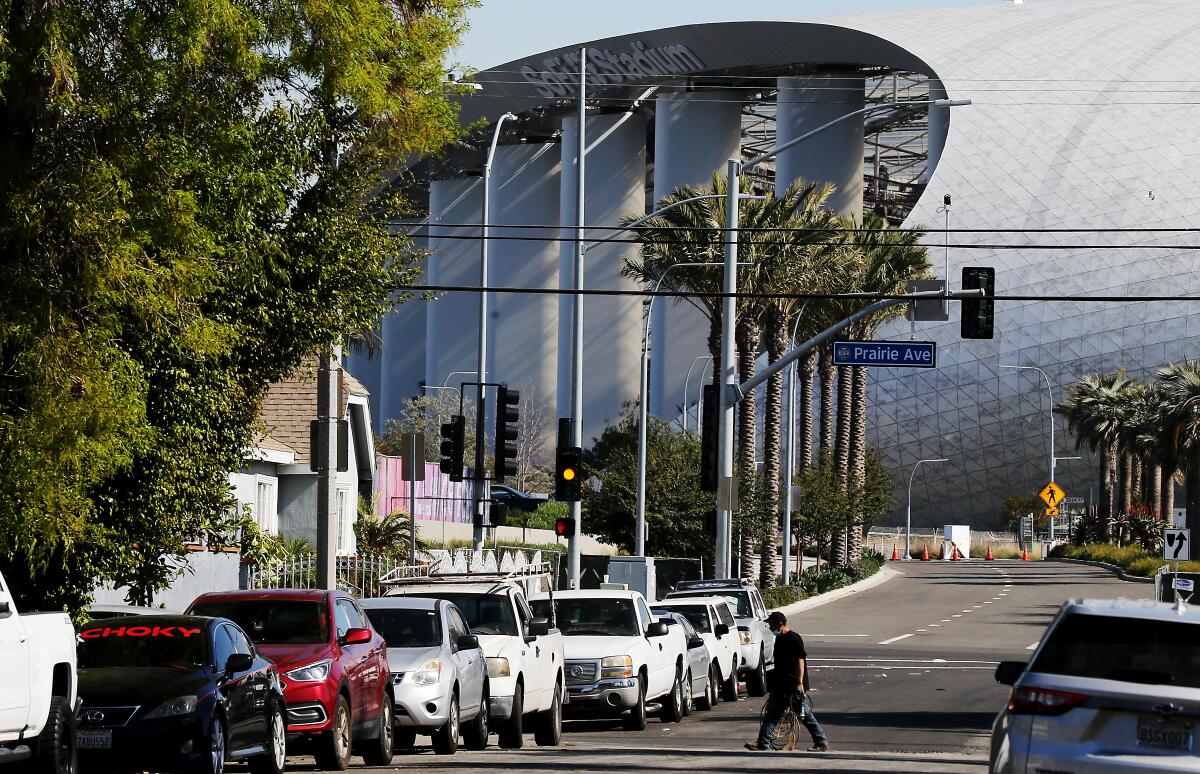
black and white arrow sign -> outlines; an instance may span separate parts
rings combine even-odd
[[[1165,529],[1164,534],[1164,559],[1175,561],[1188,561],[1190,557],[1190,532],[1186,529]]]

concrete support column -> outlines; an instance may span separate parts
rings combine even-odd
[[[738,157],[741,140],[741,94],[731,91],[706,91],[702,92],[663,92],[656,99],[654,134],[654,205],[680,185],[708,186],[715,171],[723,174],[727,159]],[[649,411],[668,422],[678,419],[677,407],[685,403],[683,391],[686,374],[696,357],[708,355],[709,320],[706,315],[690,303],[661,298],[654,304],[651,343],[652,371],[649,386]],[[693,372],[687,401],[698,401],[705,374]]]
[[[430,206],[428,284],[479,285],[479,244],[482,190],[481,177],[433,181],[430,188]],[[427,303],[427,327],[424,377],[428,383],[440,385],[451,371],[475,371],[478,342],[478,297],[469,293],[446,293]],[[473,375],[455,376],[451,383],[456,386],[459,381],[476,379]]]
[[[588,445],[608,424],[618,421],[623,403],[637,398],[641,340],[641,301],[636,297],[587,296],[584,307],[584,396],[583,437]],[[617,226],[624,217],[645,214],[646,155],[645,151],[646,119],[642,114],[623,114],[589,116],[587,128],[586,226]],[[562,171],[560,193],[561,236],[571,241],[561,242],[560,287],[571,288],[575,256],[577,119],[572,115],[563,119],[561,146]],[[585,254],[585,288],[636,288],[640,286],[621,277],[622,257],[638,249],[631,243],[599,244]],[[570,416],[572,343],[569,324],[559,326],[558,416]],[[570,320],[573,297],[560,297],[559,320]],[[615,232],[591,230],[588,238],[612,237]]]
[[[863,118],[855,118],[830,128],[780,154],[776,163],[776,190],[782,192],[788,184],[798,179],[830,182],[837,187],[828,204],[830,211],[862,218],[864,135]],[[778,143],[786,142],[865,105],[865,83],[863,77],[848,73],[797,77],[791,76],[778,78],[776,134]]]

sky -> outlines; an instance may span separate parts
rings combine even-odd
[[[996,4],[1005,0],[743,0],[616,0],[481,0],[481,6],[467,13],[471,27],[450,59],[453,65],[476,69],[484,69],[528,55],[583,41],[646,30],[687,24],[739,20],[766,20],[804,18],[898,10]]]

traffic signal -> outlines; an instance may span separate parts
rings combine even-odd
[[[440,450],[441,454],[440,467],[441,472],[448,475],[451,481],[458,482],[463,480],[464,451],[465,441],[465,421],[462,415],[452,416],[451,421],[441,425],[441,439]]]
[[[494,440],[494,481],[502,483],[507,475],[517,475],[518,467],[516,460],[518,432],[517,423],[519,419],[518,405],[520,398],[519,392],[500,385],[497,391],[497,397]]]
[[[713,384],[703,386],[703,407],[701,431],[700,490],[708,492],[718,491],[719,429],[720,410],[721,412],[719,386]]]
[[[991,267],[962,267],[962,290],[982,289],[985,296],[962,300],[960,336],[964,339],[992,339],[994,335],[994,302],[992,298],[995,293],[995,269]]]
[[[560,446],[556,450],[555,499],[561,501],[572,502],[581,501],[582,485],[582,449],[578,447],[568,447]]]
[[[574,518],[570,517],[556,518],[555,527],[555,534],[559,537],[573,537],[576,532],[576,523]]]

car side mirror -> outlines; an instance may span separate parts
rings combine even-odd
[[[1013,661],[1002,661],[998,665],[995,671],[995,680],[1000,684],[1009,686],[1013,686],[1025,670],[1027,665],[1025,662]]]
[[[456,644],[459,650],[467,650],[478,649],[480,645],[478,637],[474,635],[466,634],[459,637]]]
[[[646,637],[651,638],[665,636],[669,633],[669,628],[667,624],[662,622],[655,622],[648,625],[646,629]]]
[[[226,675],[231,675],[249,670],[253,666],[254,658],[251,654],[241,653],[234,653],[229,656],[225,665],[225,671]]]
[[[369,642],[372,637],[371,629],[355,627],[357,628],[350,628],[340,639],[342,645],[360,644]]]
[[[695,636],[690,638],[687,644],[689,649],[696,648],[700,647],[704,645],[704,641],[701,637]]]
[[[549,619],[545,618],[532,618],[527,625],[528,636],[537,637],[548,635],[550,628]]]
[[[719,623],[715,626],[714,631],[717,637],[720,637],[729,633],[729,628],[727,624]]]

